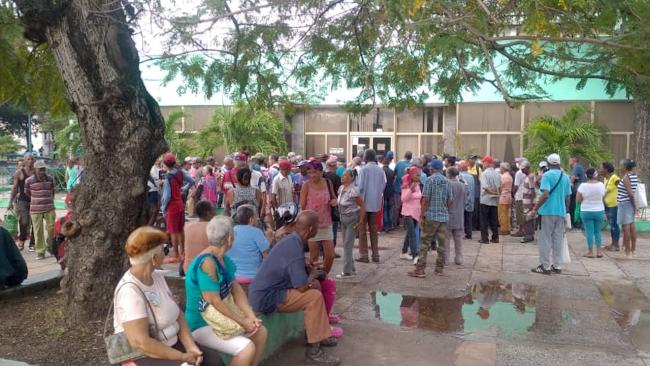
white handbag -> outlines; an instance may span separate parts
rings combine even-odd
[[[572,226],[571,217],[569,213],[566,213],[565,216],[565,226],[566,230],[568,230],[572,229]]]
[[[565,234],[563,238],[562,249],[562,262],[563,264],[567,264],[571,263],[570,250],[569,252],[568,240],[566,235]]]
[[[646,188],[645,184],[643,183],[638,183],[637,186],[635,197],[635,205],[637,209],[643,209],[648,207],[647,201]]]

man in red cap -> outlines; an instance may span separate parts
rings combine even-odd
[[[285,203],[293,202],[293,182],[290,173],[291,173],[292,165],[289,160],[280,160],[279,165],[280,173],[276,175],[272,183],[271,189],[272,195],[272,204],[274,208],[276,208]]]
[[[478,243],[486,244],[499,242],[498,221],[498,206],[500,193],[501,179],[500,173],[494,169],[495,161],[490,155],[486,155],[482,160],[484,170],[480,176],[480,220],[481,238]],[[488,232],[488,225],[492,233],[492,239],[489,241]]]
[[[177,167],[175,156],[171,153],[166,153],[163,158],[163,169],[167,172],[166,177],[163,182],[163,191],[161,203],[161,210],[166,220],[166,229],[171,238],[173,250],[172,256],[165,259],[165,263],[178,263],[184,255],[184,234],[185,212],[185,205],[182,198],[182,192],[187,190],[194,184],[194,180],[182,170]]]

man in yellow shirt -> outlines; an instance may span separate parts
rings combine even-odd
[[[607,246],[605,250],[612,251],[619,251],[620,226],[617,223],[617,185],[620,179],[614,172],[615,170],[613,164],[606,162],[601,165],[600,173],[604,178],[604,182],[606,189],[606,193],[604,199],[606,216],[610,226],[610,232],[612,240],[611,245]]]

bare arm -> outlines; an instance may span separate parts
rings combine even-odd
[[[421,207],[420,222],[423,223],[425,215],[426,209],[428,206],[430,202],[430,197],[423,196],[422,199],[421,203]]]
[[[239,283],[234,282],[232,288],[232,294],[234,298],[235,304],[244,312],[245,316],[251,318],[255,318],[256,316],[253,310],[248,301],[247,295]]]
[[[152,338],[149,333],[149,322],[148,318],[144,318],[125,322],[123,324],[124,332],[130,345],[144,354],[152,358],[167,360],[176,360],[189,362],[193,362],[194,358],[191,354],[183,353],[173,348],[168,346],[156,339]]]
[[[308,189],[309,183],[310,182],[305,182],[307,183],[303,183],[300,193],[300,206],[302,210],[305,210],[306,208],[306,201],[309,188]]]
[[[246,319],[231,311],[223,302],[220,296],[219,292],[213,291],[202,291],[201,293],[204,299],[217,310],[225,316],[231,319],[241,325],[242,327],[247,328],[246,323]],[[216,266],[213,260],[206,260],[201,264],[200,269],[216,282],[218,279],[216,273]]]
[[[13,203],[15,199],[18,192],[18,181],[22,179],[22,173],[20,170],[16,172],[14,176],[12,189],[10,195],[9,204],[8,209],[13,208]]]
[[[630,199],[630,203],[632,204],[634,212],[635,210],[636,212],[636,206],[635,195],[631,185],[629,178],[630,177],[626,175],[623,179],[624,187],[628,194]]]

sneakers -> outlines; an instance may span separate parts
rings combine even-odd
[[[554,266],[556,265],[551,265],[551,270],[553,273],[560,274],[562,273],[562,269],[559,267]]]
[[[338,279],[354,278],[356,275],[356,273],[354,272],[348,273],[342,272],[341,274],[337,274],[336,277]]]
[[[413,260],[413,256],[407,253],[401,253],[399,258],[402,260],[406,260],[411,261]]]
[[[366,257],[362,257],[355,259],[356,262],[363,263],[368,263],[370,262],[368,258]]]
[[[413,265],[417,265],[417,264],[419,260],[419,256],[415,256],[413,259]]]
[[[320,346],[323,347],[333,347],[337,346],[338,342],[337,339],[332,336],[330,337],[325,339],[320,342]],[[342,337],[342,330],[340,330],[341,335]],[[330,327],[333,328],[337,328],[335,327]]]
[[[37,256],[36,260],[42,260],[46,258],[45,253],[38,253]]]
[[[415,270],[407,273],[408,275],[409,276],[417,278],[425,278],[426,276],[424,269],[425,268],[417,267]]]
[[[309,347],[305,353],[305,358],[307,363],[312,364],[328,366],[337,366],[341,364],[341,360],[334,356],[330,355],[324,351],[319,347]],[[324,346],[323,342],[320,343]]]
[[[28,251],[31,252],[35,252],[35,247],[30,245],[28,248]]]
[[[540,265],[537,267],[532,269],[531,271],[534,273],[549,275],[551,274],[551,270],[550,269],[546,269],[541,265]]]

